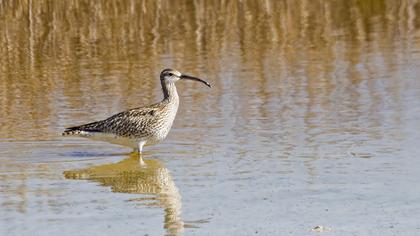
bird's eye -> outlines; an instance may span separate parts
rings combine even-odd
[[[167,74],[170,76],[171,76],[175,75],[172,73]]]

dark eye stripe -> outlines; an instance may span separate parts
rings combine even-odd
[[[173,76],[174,74],[173,73],[169,73],[169,76]]]

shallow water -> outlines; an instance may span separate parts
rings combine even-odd
[[[161,235],[319,235],[310,230],[316,226],[326,226],[329,235],[420,235],[419,133],[420,127],[420,1],[248,1],[144,1],[0,1],[0,235],[113,235],[120,234]],[[181,104],[174,126],[164,143],[145,148],[146,166],[141,166],[127,148],[79,138],[60,137],[63,128],[105,118],[122,110],[157,102],[161,97],[158,73],[167,66],[206,79],[214,86],[210,90],[201,84],[186,81],[177,83]]]

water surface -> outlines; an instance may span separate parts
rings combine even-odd
[[[310,230],[318,225],[330,228],[328,235],[420,235],[419,133],[420,118],[420,1],[172,1],[72,1],[0,1],[0,235],[92,235],[100,232],[105,235],[127,234],[154,235],[318,235]],[[210,90],[201,84],[187,81],[177,83],[182,102],[173,127],[165,142],[145,149],[146,166],[140,166],[136,157],[129,154],[130,150],[119,146],[77,138],[60,137],[60,133],[66,127],[105,118],[120,111],[153,103],[162,98],[158,73],[167,66],[208,80],[214,87]]]

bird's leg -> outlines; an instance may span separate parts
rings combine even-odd
[[[138,145],[139,157],[139,162],[142,167],[143,165],[144,167],[145,163],[142,157],[142,149],[145,143],[146,142],[142,141],[141,142],[140,141]]]
[[[138,143],[138,147],[139,155],[143,154],[142,153],[142,149],[146,142],[145,141],[141,141]]]

